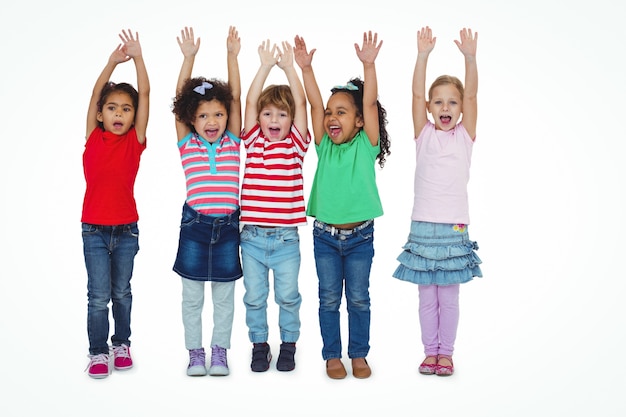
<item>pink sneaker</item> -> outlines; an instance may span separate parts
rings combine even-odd
[[[123,344],[118,346],[113,346],[114,362],[114,366],[116,370],[126,370],[132,368],[133,364],[132,359],[130,355],[130,349],[127,345]]]
[[[97,355],[89,355],[90,361],[87,367],[88,373],[89,376],[96,379],[101,379],[106,377],[111,374],[109,359],[109,354],[99,354]]]

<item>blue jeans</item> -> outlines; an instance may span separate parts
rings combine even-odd
[[[114,333],[111,338],[111,343],[115,346],[123,344],[130,346],[130,339],[131,331],[130,326],[132,299],[130,280],[132,276],[135,256],[139,249],[138,240],[139,234],[137,223],[115,226],[102,226],[82,223],[82,233],[85,261],[88,277],[88,305],[87,326],[89,341],[89,354],[94,355],[109,352],[108,340],[109,330],[109,313],[108,304],[112,301],[112,313],[114,321]]]
[[[369,278],[374,252],[374,225],[372,221],[364,227],[346,231],[333,229],[329,232],[328,226],[315,220],[313,229],[314,253],[319,285],[319,321],[323,342],[322,355],[324,360],[342,357],[342,351],[339,310],[344,286],[347,305],[349,338],[348,345],[348,357],[353,358],[366,357],[369,351],[370,318]]]
[[[254,343],[262,343],[268,341],[267,302],[269,294],[269,271],[273,270],[275,300],[279,307],[279,321],[280,337],[283,342],[295,343],[298,339],[300,334],[300,322],[299,313],[301,302],[301,297],[298,287],[298,279],[301,257],[299,246],[299,236],[297,227],[286,227],[264,228],[252,225],[244,225],[240,241],[245,288],[244,303],[246,307],[246,320],[249,330],[249,340]]]

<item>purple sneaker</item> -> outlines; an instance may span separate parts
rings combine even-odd
[[[187,370],[187,376],[204,376],[207,374],[205,358],[205,353],[204,348],[195,349],[189,350],[189,358],[190,356],[189,364]]]
[[[113,346],[114,362],[114,368],[117,370],[125,370],[129,369],[133,367],[133,363],[132,359],[130,355],[130,348],[125,344],[117,346]]]
[[[88,373],[89,376],[96,379],[101,379],[106,377],[111,374],[110,365],[110,360],[108,354],[98,354],[96,355],[89,355],[90,361],[87,367]]]
[[[214,376],[224,376],[229,375],[229,370],[227,362],[227,353],[226,349],[216,345],[212,346],[211,365],[209,369],[209,375]]]

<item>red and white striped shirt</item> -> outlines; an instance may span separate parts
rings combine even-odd
[[[258,124],[242,138],[247,152],[241,196],[241,223],[265,226],[284,227],[302,226],[307,224],[303,190],[303,178],[302,171],[303,161],[310,142],[310,134],[305,139],[293,125],[289,134],[284,140],[273,142],[264,137]]]

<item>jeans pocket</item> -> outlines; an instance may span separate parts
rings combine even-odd
[[[90,224],[86,223],[82,223],[81,228],[82,226],[82,233],[83,235],[90,234],[96,232],[97,232],[98,229],[97,226]]]

